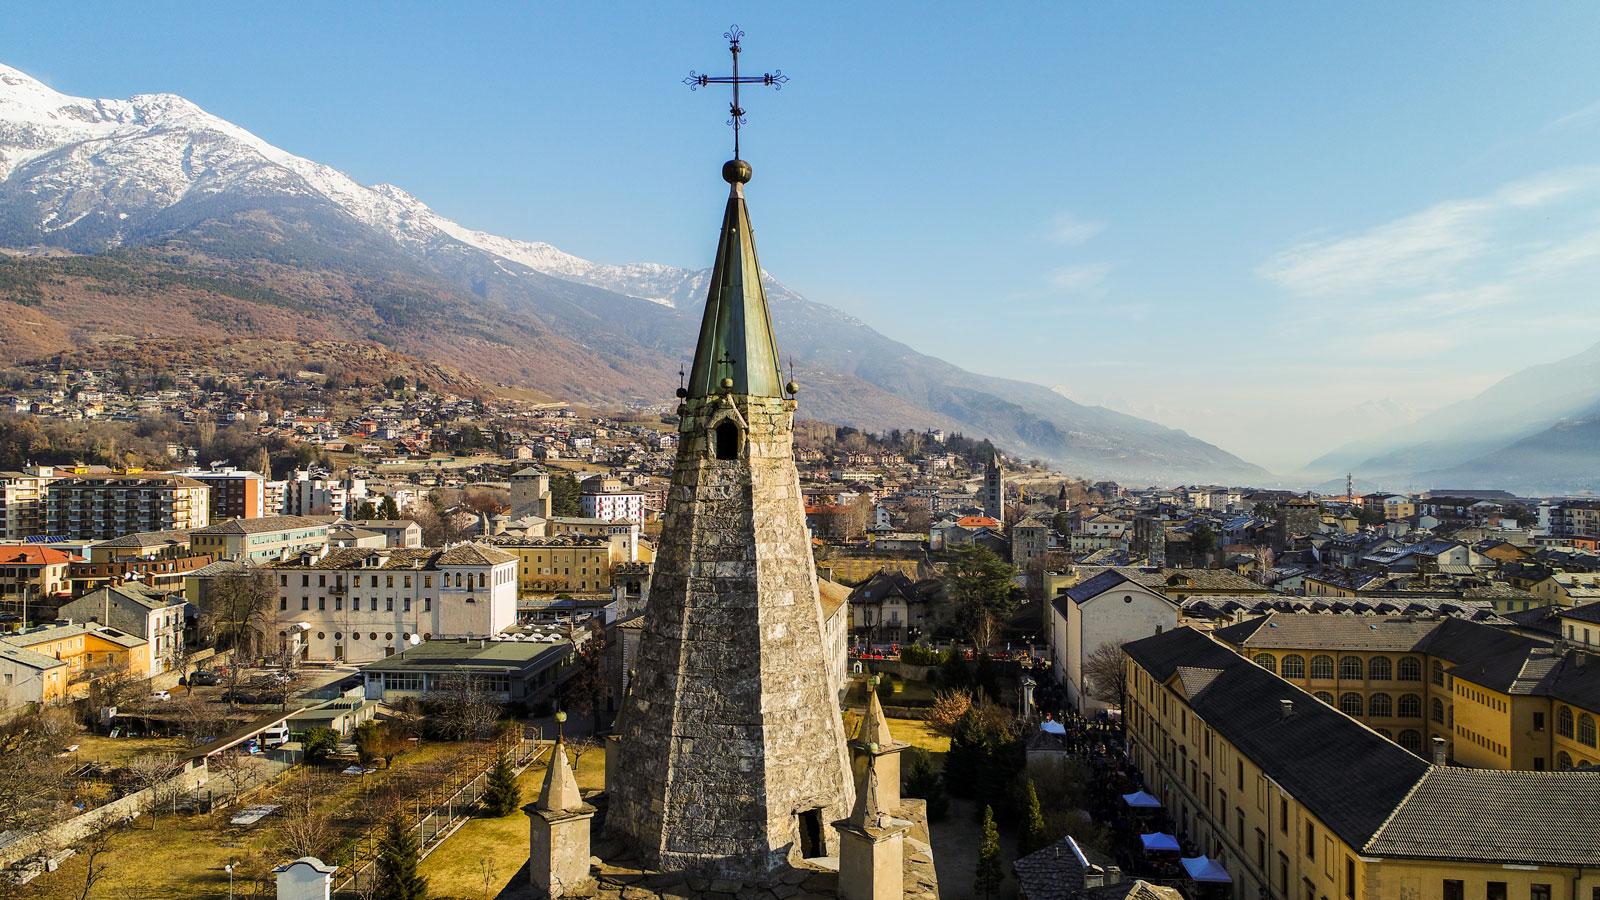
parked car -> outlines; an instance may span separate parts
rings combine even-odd
[[[155,701],[170,701],[172,698],[171,692],[164,690],[160,690],[151,693],[150,700]]]
[[[189,684],[197,686],[211,686],[220,684],[223,680],[223,674],[213,670],[202,670],[192,674],[189,679]]]

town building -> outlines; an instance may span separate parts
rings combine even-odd
[[[138,532],[90,544],[85,549],[85,560],[71,564],[69,574],[75,593],[82,593],[103,586],[136,582],[155,589],[178,590],[185,575],[209,564],[217,557],[194,550],[188,529],[151,532]]]
[[[0,720],[30,704],[51,704],[67,699],[70,671],[67,661],[9,643],[0,637]]]
[[[1054,672],[1065,688],[1069,706],[1084,714],[1120,705],[1109,684],[1095,684],[1085,670],[1085,663],[1099,652],[1112,652],[1123,643],[1176,628],[1179,616],[1179,604],[1166,596],[1159,581],[1152,585],[1122,570],[1109,569],[1056,595],[1047,606],[1049,610],[1047,635]],[[1100,651],[1109,646],[1112,651]]]
[[[44,533],[44,520],[45,500],[50,482],[54,479],[54,469],[50,467],[31,467],[22,471],[0,472],[0,536],[9,541],[17,541]]]
[[[51,482],[45,499],[43,523],[44,533],[73,539],[84,538],[109,539],[135,532],[189,530],[209,525],[209,487],[184,475],[132,472],[120,473],[68,475]]]
[[[98,624],[135,637],[149,644],[144,656],[148,670],[139,673],[144,677],[153,677],[174,669],[185,653],[185,604],[182,597],[135,583],[97,589],[61,606],[57,615],[69,620]]]
[[[150,678],[149,643],[143,639],[117,629],[93,623],[66,621],[0,636],[0,654],[9,647],[46,657],[64,664],[64,671],[51,668],[39,669],[46,675],[38,687],[41,699],[47,697],[61,698],[75,696],[86,690],[93,679],[109,675],[127,673],[139,678]],[[20,654],[12,656],[16,665],[34,669],[36,662]],[[61,677],[59,685],[49,676],[60,671]],[[26,691],[31,695],[36,688],[25,684]]]
[[[1448,767],[1403,749],[1372,729],[1195,629],[1182,628],[1127,644],[1129,702],[1124,712],[1130,760],[1181,830],[1231,877],[1235,897],[1390,898],[1589,898],[1600,889],[1600,822],[1587,812],[1600,802],[1600,773],[1504,771]]]
[[[645,516],[646,494],[642,492],[625,490],[618,485],[615,490],[589,490],[592,479],[584,484],[585,489],[579,496],[584,517],[605,519],[609,521],[624,519],[639,522],[643,521]]]
[[[258,563],[276,560],[308,550],[317,549],[328,545],[329,525],[325,522],[307,517],[274,515],[260,518],[231,519],[189,532],[190,546],[194,552],[210,554],[213,559],[238,559]]]
[[[0,546],[0,603],[9,611],[15,606],[19,612],[23,600],[35,601],[71,593],[70,569],[73,563],[85,561],[82,556],[44,545]]]
[[[613,584],[613,573],[618,565],[650,561],[648,551],[642,557],[637,525],[623,522],[610,524],[607,535],[567,534],[537,538],[498,538],[491,541],[494,546],[517,555],[519,592],[524,593],[587,592],[611,591]]]
[[[487,545],[465,544],[446,549],[352,549],[308,551],[270,566],[279,593],[275,617],[264,643],[278,652],[288,650],[310,661],[367,662],[403,651],[414,636],[422,640],[449,637],[488,637],[516,623],[517,556]]]
[[[876,573],[848,594],[852,633],[859,643],[870,646],[876,644],[902,644],[912,642],[932,624],[929,592],[904,573],[880,568]]]
[[[210,490],[210,515],[213,522],[240,518],[247,519],[278,514],[280,510],[267,506],[266,485],[268,477],[259,473],[227,466],[214,466],[208,469],[192,468],[177,473],[206,485]]]
[[[530,515],[549,520],[552,512],[551,506],[552,498],[549,485],[549,476],[545,470],[535,467],[527,467],[512,474],[509,478],[511,499],[509,515],[516,520]]]
[[[422,527],[416,522],[409,519],[386,520],[382,519],[368,519],[366,520],[352,520],[345,523],[352,527],[382,535],[386,546],[393,548],[412,549],[420,547],[423,541]]]
[[[366,677],[366,698],[388,704],[407,698],[425,699],[431,694],[468,689],[487,692],[499,702],[529,705],[550,694],[573,659],[574,643],[564,638],[551,641],[506,639],[481,638],[430,638],[415,646],[407,646],[392,655],[368,663],[361,668]]]

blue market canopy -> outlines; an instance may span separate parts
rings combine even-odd
[[[1064,726],[1058,722],[1052,720],[1044,722],[1041,726],[1041,731],[1045,733],[1063,735],[1066,733]]]
[[[1141,842],[1146,852],[1179,852],[1180,848],[1176,839],[1173,835],[1165,833],[1141,834]]]
[[[1184,858],[1180,860],[1192,879],[1197,882],[1222,883],[1231,883],[1232,879],[1228,872],[1216,861],[1204,856],[1193,858]]]
[[[1153,809],[1162,807],[1162,803],[1150,794],[1141,790],[1130,794],[1122,795],[1122,798],[1127,805],[1134,808],[1144,808]]]

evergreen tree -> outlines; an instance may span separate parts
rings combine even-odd
[[[419,845],[417,835],[406,824],[401,814],[397,811],[390,820],[386,836],[380,843],[377,863],[378,881],[375,900],[427,900],[427,879],[417,873]]]
[[[999,676],[997,668],[988,653],[984,652],[979,654],[972,673],[972,681],[975,688],[980,692],[987,695],[990,700],[998,702],[1000,698]]]
[[[550,487],[552,515],[573,517],[582,516],[581,493],[579,483],[573,475],[569,473],[550,477]]]
[[[377,512],[377,517],[381,519],[390,520],[399,519],[401,514],[395,499],[391,496],[385,496],[379,504]]]
[[[986,900],[994,896],[1000,887],[1003,879],[1003,870],[1000,856],[999,837],[993,814],[992,808],[986,806],[984,811],[981,840],[975,875],[975,890]]]
[[[963,687],[970,686],[970,674],[959,650],[953,648],[944,653],[944,659],[936,673],[936,680],[939,686],[948,690]]]
[[[490,774],[482,801],[488,815],[494,817],[503,817],[517,810],[521,805],[521,791],[511,767],[506,758],[502,756]]]
[[[1018,857],[1024,856],[1043,848],[1046,838],[1044,821],[1034,782],[1031,778],[1025,780],[1023,798],[1022,822],[1018,835]]]
[[[362,500],[356,508],[355,515],[355,520],[369,520],[377,518],[377,511],[375,506],[368,500]]]
[[[927,803],[928,819],[936,821],[942,820],[948,814],[948,801],[945,795],[942,778],[935,768],[931,752],[925,748],[915,746],[911,751],[911,766],[902,794],[907,797],[924,799]]]
[[[962,796],[972,796],[986,764],[988,756],[987,741],[984,727],[976,712],[970,709],[957,720],[950,747],[945,760],[944,779],[946,786],[952,793]]]

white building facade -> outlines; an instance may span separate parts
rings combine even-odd
[[[264,645],[279,650],[289,646],[304,660],[360,663],[385,658],[411,645],[412,639],[487,637],[499,633],[517,621],[517,556],[487,545],[465,544],[446,549],[432,548],[402,549],[353,548],[306,554],[272,567],[278,593],[275,624]]]

